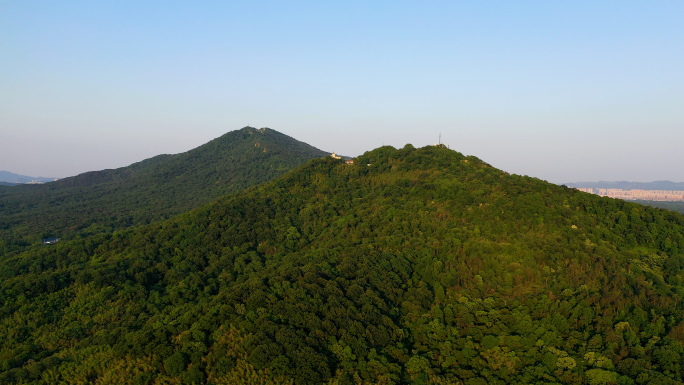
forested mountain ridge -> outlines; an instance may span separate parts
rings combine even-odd
[[[92,234],[163,219],[209,202],[216,198],[274,178],[312,158],[324,156],[328,154],[269,128],[259,129],[246,127],[229,133],[187,152],[174,155],[160,155],[122,168],[89,172],[42,185],[0,186],[0,240],[29,243],[51,236],[64,237],[75,233]]]
[[[633,384],[678,384],[683,376],[684,217],[679,214],[594,195],[497,170],[478,159],[439,146],[415,149],[409,145],[400,150],[383,147],[357,157],[353,166],[331,158],[315,159],[275,180],[157,224],[57,244],[0,261],[0,382],[4,383],[273,384],[502,384],[506,383]]]

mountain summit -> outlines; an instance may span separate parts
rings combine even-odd
[[[31,236],[61,236],[90,227],[85,233],[94,233],[162,219],[206,203],[216,198],[275,178],[310,159],[323,156],[327,153],[269,128],[247,127],[224,135],[190,151],[174,155],[160,155],[122,168],[89,172],[42,185],[0,186],[0,238]]]
[[[594,195],[497,170],[481,160],[441,147],[412,148],[409,144],[402,149],[382,147],[348,162],[328,157],[313,160],[275,180],[246,191],[224,197],[202,207],[160,223],[45,247],[0,261],[0,325],[0,381],[4,383],[64,383],[359,384],[679,384],[684,378],[684,218],[679,214]]]

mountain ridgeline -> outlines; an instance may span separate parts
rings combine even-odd
[[[246,127],[240,130],[230,132],[195,149],[176,155],[161,155],[118,169],[89,172],[42,185],[0,186],[0,239],[9,242],[32,243],[43,237],[67,237],[76,233],[92,234],[163,219],[209,202],[217,198],[275,178],[312,158],[325,156],[326,153],[274,130]]]
[[[53,181],[57,178],[34,177],[23,175],[16,174],[6,171],[0,171],[0,184],[9,185],[14,185],[26,183],[37,182],[43,183]]]
[[[329,157],[314,159],[275,180],[158,223],[56,244],[0,260],[0,383],[267,384],[680,384],[684,373],[684,217],[675,213],[581,192],[533,178],[507,174],[479,160],[442,147],[414,148],[408,145],[402,149],[382,147],[358,157],[353,165]]]

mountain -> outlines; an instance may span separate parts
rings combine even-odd
[[[18,183],[5,182],[1,181],[0,182],[0,186],[14,186],[18,184]]]
[[[680,384],[684,374],[684,217],[676,213],[589,194],[529,177],[507,174],[478,159],[441,147],[412,148],[409,144],[402,149],[382,147],[356,158],[354,164],[328,157],[313,160],[268,183],[220,199],[165,221],[29,250],[0,260],[0,383],[269,384]]]
[[[41,183],[54,181],[57,178],[34,177],[16,174],[6,171],[0,171],[0,182],[6,182],[12,185],[16,184],[20,184],[34,182],[41,182]]]
[[[35,242],[41,238],[54,236],[64,238],[75,233],[90,234],[163,219],[209,202],[217,197],[238,191],[274,178],[310,159],[327,155],[326,153],[269,128],[258,129],[247,127],[224,135],[188,152],[175,155],[161,155],[118,169],[89,172],[42,185],[26,185],[0,188],[0,238]]]
[[[641,182],[635,182],[619,181],[611,182],[601,181],[599,182],[585,182],[567,183],[566,185],[570,187],[581,188],[599,188],[618,189],[629,190],[633,189],[652,190],[684,190],[684,183],[679,183],[668,181],[657,181],[645,183]]]

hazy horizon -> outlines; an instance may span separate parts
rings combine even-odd
[[[451,149],[477,157],[505,171],[561,183],[588,181],[684,181],[684,165],[679,161],[684,135],[684,46],[683,3],[596,2],[550,3],[526,1],[513,4],[476,4],[382,2],[337,4],[295,3],[185,3],[141,4],[137,2],[91,3],[16,2],[0,4],[0,144],[0,169],[23,175],[61,178],[89,171],[121,167],[160,154],[185,152],[242,126],[269,127],[320,149],[355,156],[384,144],[400,147],[408,143],[418,147],[436,143],[439,135]]]
[[[573,183],[571,184],[592,183],[604,183],[627,182],[643,183],[664,182],[684,183],[683,181],[669,180],[615,180],[578,180],[574,181],[548,181],[556,184]],[[10,170],[0,170],[0,173],[5,172],[25,176],[33,177],[37,179],[42,178],[55,178],[62,179],[78,175],[85,172],[94,171],[100,171],[106,169],[112,169],[129,166],[132,164],[149,158],[139,159],[127,164],[100,169],[86,170],[75,174],[58,177],[46,175],[30,175],[17,173]],[[197,147],[196,146],[187,150],[177,153],[169,154],[172,155],[177,154],[191,150]],[[340,155],[347,156],[356,156],[361,154],[352,155],[340,153]],[[328,151],[327,149],[319,148],[319,150]],[[398,148],[404,147],[403,146],[392,146]],[[468,156],[473,154],[464,154]],[[170,153],[162,153],[166,155]],[[154,156],[163,154],[155,154]],[[373,150],[371,148],[367,151]],[[216,139],[215,137],[210,140]],[[382,145],[388,145],[387,143]],[[205,144],[203,143],[199,145]]]

